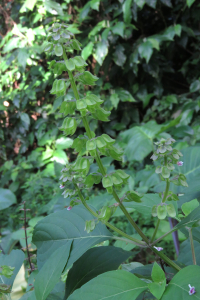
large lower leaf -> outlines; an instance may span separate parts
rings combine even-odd
[[[36,298],[38,300],[45,300],[56,284],[58,282],[62,272],[68,260],[70,252],[72,241],[71,241],[66,244],[60,247],[54,252],[53,253],[45,263],[36,277],[34,285]]]
[[[160,129],[160,125],[157,125],[155,121],[151,121],[142,126],[136,126],[130,129],[123,132],[120,136],[121,141],[124,143],[125,153],[127,157],[128,161],[135,161],[133,160],[139,161],[143,160],[145,157],[153,151],[153,140],[156,134],[157,133],[158,133]]]
[[[16,203],[16,198],[15,196],[10,190],[6,189],[0,188],[0,210],[6,209],[8,207],[15,203]]]
[[[143,281],[139,279],[134,275],[128,272],[121,270],[111,271],[100,275],[87,283],[73,293],[68,299],[71,300],[101,300],[105,299],[114,300],[133,300],[137,298],[137,296],[147,289],[147,284]]]
[[[193,263],[191,248],[191,245],[189,239],[186,239],[181,245],[179,254],[178,258],[178,262],[182,263],[186,265],[192,265]],[[194,241],[194,246],[196,259],[197,265],[200,265],[200,243],[199,243],[196,241]]]
[[[132,255],[132,253],[113,246],[109,246],[105,247],[97,247],[90,249],[79,258],[74,264],[72,268],[69,272],[67,277],[65,297],[71,294],[77,289],[98,275],[112,270],[116,270],[122,262]]]
[[[79,205],[78,207],[74,207],[73,209],[69,211],[65,209],[49,215],[42,220],[35,226],[33,234],[33,242],[37,247],[38,250],[37,255],[37,263],[39,270],[50,255],[60,247],[74,240],[70,257],[67,265],[70,266],[85,252],[91,247],[111,237],[111,233],[107,230],[106,226],[101,223],[98,224],[94,230],[89,234],[84,230],[85,226],[85,221],[93,219],[92,215],[82,206]]]
[[[0,283],[6,284],[11,286],[12,287],[14,280],[22,265],[24,261],[25,256],[23,252],[20,250],[14,250],[8,255],[3,255],[1,252],[0,257],[0,266],[6,265],[11,267],[15,267],[13,274],[10,279],[5,277],[6,276],[0,275]]]
[[[164,300],[175,300],[179,299],[183,300],[187,300],[196,299],[194,300],[200,299],[200,283],[199,285],[200,279],[200,267],[195,265],[193,266],[189,266],[183,269],[177,273],[169,283],[161,299]],[[189,288],[188,284],[195,287],[197,293],[193,295],[189,295]]]

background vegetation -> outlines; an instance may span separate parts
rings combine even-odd
[[[22,202],[26,200],[26,207],[31,210],[27,213],[28,220],[29,249],[34,253],[36,247],[31,242],[31,235],[34,225],[45,215],[62,209],[69,204],[69,199],[62,196],[59,187],[60,171],[67,162],[75,159],[76,155],[70,147],[76,135],[68,139],[57,129],[62,125],[63,115],[58,111],[63,98],[49,94],[54,77],[49,67],[50,58],[43,52],[42,45],[46,35],[48,26],[56,21],[70,24],[69,30],[76,34],[83,47],[81,54],[88,63],[88,70],[99,77],[96,86],[90,88],[105,101],[105,109],[112,110],[109,123],[93,120],[90,124],[97,134],[106,133],[117,140],[118,146],[124,150],[123,162],[122,166],[131,176],[129,180],[129,188],[149,195],[143,198],[143,206],[135,203],[128,207],[146,234],[152,234],[154,224],[151,215],[151,208],[154,204],[150,194],[164,190],[150,158],[155,147],[153,142],[162,137],[173,137],[176,141],[176,148],[182,151],[184,155],[183,173],[186,175],[189,188],[177,188],[174,192],[182,195],[179,206],[187,200],[200,199],[200,125],[200,3],[194,0],[124,0],[59,1],[21,0],[9,1],[4,0],[0,5],[0,46],[1,50],[0,63],[0,172],[1,179],[0,184],[1,191],[0,200],[0,223],[1,247],[4,253],[9,253],[13,247],[18,248],[25,246],[23,223],[23,215],[20,210]],[[87,190],[93,205],[101,207],[103,202],[113,203],[112,196],[105,198],[100,184],[95,190]],[[115,215],[111,221],[131,234],[135,234],[120,215]],[[143,263],[151,262],[151,253],[133,250],[137,261]],[[171,235],[162,242],[167,254],[173,259],[175,255]],[[112,158],[104,160],[104,164],[111,170],[118,167],[119,162],[112,163]],[[128,251],[134,247],[118,241],[114,244]],[[161,233],[168,231],[170,224],[162,220]],[[83,94],[86,88],[79,83],[79,89]],[[179,240],[184,241],[184,234],[179,231]],[[70,88],[66,97],[74,98]],[[82,124],[80,124],[77,134],[82,133]]]

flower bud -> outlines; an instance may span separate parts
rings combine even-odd
[[[67,209],[69,212],[72,208],[72,206],[68,206]]]
[[[178,161],[177,164],[179,166],[183,166],[183,162],[182,161]]]
[[[194,286],[192,287],[189,283],[188,285],[190,289],[189,291],[189,295],[192,295],[196,293],[195,287]]]

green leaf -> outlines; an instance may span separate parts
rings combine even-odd
[[[149,154],[154,150],[153,145],[153,139],[157,133],[160,129],[160,125],[156,125],[155,121],[150,121],[145,124],[146,125],[140,126],[141,127],[136,126],[121,133],[119,137],[125,145],[125,149],[124,153],[127,157],[129,161],[134,161],[132,160],[141,161]]]
[[[144,41],[143,43],[139,45],[138,49],[139,55],[140,53],[141,58],[145,58],[147,63],[148,63],[150,59],[152,54],[153,54],[152,44],[148,39],[145,43]]]
[[[108,53],[108,42],[104,40],[101,41],[96,44],[96,51],[94,53],[94,57],[100,65],[102,65],[104,60]]]
[[[14,194],[8,189],[4,189],[0,188],[0,210],[6,209],[7,208],[13,204],[16,203],[16,198]]]
[[[145,3],[149,6],[155,9],[156,8],[157,0],[145,0]]]
[[[147,284],[143,281],[139,279],[131,273],[121,270],[112,271],[102,274],[88,282],[79,289],[74,292],[69,298],[69,300],[78,300],[82,299],[93,300],[101,300],[109,298],[111,300],[135,300],[141,293],[147,289]]]
[[[99,78],[93,75],[88,71],[86,71],[75,79],[77,79],[77,81],[79,81],[84,84],[93,85],[95,85],[95,81],[99,80],[97,79]]]
[[[36,298],[38,300],[45,300],[49,294],[53,289],[55,285],[58,281],[65,266],[68,260],[70,253],[72,242],[73,241],[71,241],[57,249],[47,260],[36,277],[35,280],[34,287]]]
[[[44,6],[46,10],[50,13],[54,15],[59,15],[63,16],[64,14],[62,8],[60,4],[54,1],[48,0],[44,0]]]
[[[129,24],[131,23],[132,15],[131,10],[131,6],[133,1],[131,0],[125,0],[125,2],[124,2],[122,7],[123,9],[123,14],[124,22]]]
[[[195,199],[191,201],[183,204],[181,207],[182,210],[185,215],[186,216],[187,216],[195,209],[199,206],[199,203],[197,199]]]
[[[166,284],[166,279],[164,271],[163,271],[159,265],[155,262],[153,266],[153,267],[152,271],[151,276],[154,282],[159,283],[165,282]]]
[[[190,8],[195,1],[196,0],[187,0],[187,6]]]
[[[167,211],[165,205],[161,206],[163,205],[159,205],[157,208],[157,214],[158,218],[162,220],[163,219],[165,219],[167,215]]]
[[[179,223],[174,227],[173,231],[178,230],[176,229],[181,229],[183,227],[191,227],[200,226],[199,222],[200,218],[200,206],[198,207],[194,210],[186,217]]]
[[[162,296],[165,290],[166,283],[164,282],[160,283],[154,282],[151,283],[150,282],[148,286],[150,291],[156,298],[157,299],[161,299]]]
[[[15,268],[13,272],[13,274],[11,278],[7,278],[5,277],[6,276],[0,275],[0,284],[12,285],[10,286],[12,287],[14,280],[20,269],[23,263],[25,258],[25,254],[20,250],[12,250],[12,252],[8,255],[0,254],[0,267],[4,265],[10,266]]]
[[[168,204],[166,207],[168,215],[172,218],[174,218],[176,215],[176,211],[173,204]]]
[[[190,92],[196,92],[200,90],[200,80],[197,80],[193,82],[190,86]]]
[[[61,45],[59,44],[58,43],[55,47],[55,55],[58,56],[62,56],[63,54],[63,49]]]
[[[125,24],[122,22],[118,22],[110,29],[112,30],[114,34],[121,35],[119,36],[123,37],[124,33]]]
[[[181,243],[179,255],[177,260],[179,261],[177,262],[184,263],[186,266],[191,265],[193,264],[193,262],[191,248],[190,240],[188,239]],[[198,265],[200,266],[200,243],[194,240],[193,242],[194,244],[195,255],[197,264]],[[193,230],[192,228],[192,234],[193,232],[194,228]]]
[[[65,294],[67,298],[76,290],[95,277],[103,273],[117,269],[121,263],[128,259],[132,254],[131,252],[125,251],[119,248],[111,246],[107,246],[105,247],[97,247],[90,249],[85,253],[75,262],[73,266],[70,270],[67,277]]]
[[[162,300],[169,300],[169,299],[173,300],[182,299],[187,300],[191,300],[191,297],[195,299],[200,299],[198,293],[199,285],[200,271],[200,267],[195,265],[193,266],[189,266],[182,269],[175,275],[169,283],[163,295]],[[189,295],[189,289],[188,284],[189,284],[196,287],[197,294],[192,296]]]
[[[134,0],[134,1],[137,5],[139,7],[142,9],[145,3],[145,0]]]
[[[72,265],[83,253],[91,247],[105,240],[110,239],[111,233],[106,229],[105,225],[100,223],[96,225],[95,229],[89,234],[84,231],[85,225],[86,220],[90,220],[94,218],[91,215],[83,206],[79,205],[74,207],[69,211],[65,209],[52,214],[44,218],[35,226],[33,234],[33,242],[37,247],[38,251],[37,260],[39,270],[46,261],[50,255],[54,252],[60,247],[69,243],[74,239],[73,245],[69,260],[67,264],[68,267]]]
[[[66,66],[68,70],[73,71],[75,68],[75,64],[73,60],[73,59],[70,58],[68,61],[65,61]]]
[[[23,68],[24,69],[25,69],[27,60],[29,56],[29,53],[26,48],[20,48],[18,52],[18,57],[17,55],[19,66],[20,64]]]
[[[91,8],[95,10],[99,11],[99,8],[100,0],[91,0],[90,3]]]
[[[30,9],[28,10],[33,10],[34,7],[37,1],[38,0],[26,0],[20,9],[21,14],[22,13],[26,11],[26,8]]]
[[[73,143],[73,140],[70,138],[60,137],[62,138],[60,138],[55,141],[55,145],[56,149],[67,149],[71,147]]]
[[[93,46],[94,48],[94,43],[93,42],[89,42],[87,45],[87,46],[84,47],[81,54],[84,60],[88,60],[86,59],[92,54]]]
[[[161,0],[161,2],[165,5],[169,7],[173,7],[172,6],[171,0]]]
[[[124,54],[125,49],[122,45],[118,44],[120,45],[117,45],[115,51],[113,55],[113,58],[115,62],[118,66],[123,66],[126,60],[126,56]]]
[[[165,166],[163,167],[162,168],[162,176],[165,178],[169,178],[170,176],[170,170]]]
[[[181,34],[182,26],[179,24],[178,24],[174,26],[175,34],[179,36],[181,36]]]

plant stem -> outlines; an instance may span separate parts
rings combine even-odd
[[[160,219],[157,219],[157,221],[155,229],[153,235],[151,239],[151,242],[153,242],[158,230],[160,223]]]
[[[108,222],[103,222],[105,225],[114,231],[123,236],[129,240],[133,242],[137,245],[143,247],[147,247],[146,243],[143,242],[130,236],[119,229]],[[73,183],[77,191],[82,203],[91,214],[98,219],[99,216],[98,215],[95,211],[92,210],[86,202],[78,186],[74,181]]]
[[[162,201],[163,204],[166,200],[169,192],[170,182],[168,178],[166,181],[166,186],[164,194]],[[153,242],[158,230],[160,224],[160,220],[158,218],[156,225],[153,235],[151,239],[151,242]],[[167,162],[166,161],[166,157],[165,160],[165,166]]]
[[[171,261],[168,257],[163,254],[159,252],[153,247],[149,245],[150,242],[148,239],[134,221],[124,206],[121,202],[115,190],[113,188],[113,196],[118,203],[120,208],[131,224],[137,232],[142,238],[146,243],[146,244],[142,243],[141,241],[137,240],[126,234],[114,226],[107,222],[104,222],[104,224],[113,230],[132,241],[137,243],[139,246],[143,245],[143,246],[147,244],[153,252],[163,259],[166,263],[174,268],[175,268],[178,272],[181,268]],[[66,62],[67,62],[67,56],[64,47],[63,48],[63,56],[69,76],[71,83],[72,88],[76,99],[80,99],[75,81],[74,80],[72,72],[68,70]],[[78,190],[79,196],[83,204],[88,210],[93,215],[98,218],[98,214],[97,214],[86,204],[85,200],[80,191],[77,185],[78,184],[74,184],[77,190]],[[96,154],[95,158],[102,174],[105,177],[106,173],[98,153],[96,150]],[[86,117],[82,117],[83,123],[85,127],[87,134],[90,139],[92,138],[92,134]],[[169,186],[167,191],[166,196],[164,194],[165,199],[167,197]]]
[[[31,259],[28,246],[28,240],[26,228],[27,228],[26,219],[26,203],[24,200],[24,223],[25,237],[26,247],[28,259],[30,267],[30,273],[35,270],[34,269],[32,266]]]
[[[192,233],[192,228],[190,228],[189,230],[188,228],[189,234],[189,236],[191,248],[192,254],[193,264],[196,265],[196,259],[194,245]]]
[[[121,209],[131,224],[138,233],[147,244],[149,244],[149,240],[148,239],[134,221],[124,206],[121,202],[115,190],[113,188],[113,196],[115,199],[119,204],[120,209]],[[71,71],[68,70],[68,72],[72,87],[75,97],[77,100],[80,99],[76,85]],[[100,171],[104,177],[106,174],[106,173],[100,158],[98,153],[96,150],[96,154],[95,158],[100,170]],[[92,138],[92,134],[90,129],[89,124],[86,117],[82,117],[82,120],[87,134],[90,139]],[[66,64],[67,58],[67,56],[64,47],[63,48],[63,57]]]
[[[166,181],[166,188],[164,194],[164,198],[163,196],[162,202],[163,204],[166,200],[169,192],[170,182],[168,178]]]

